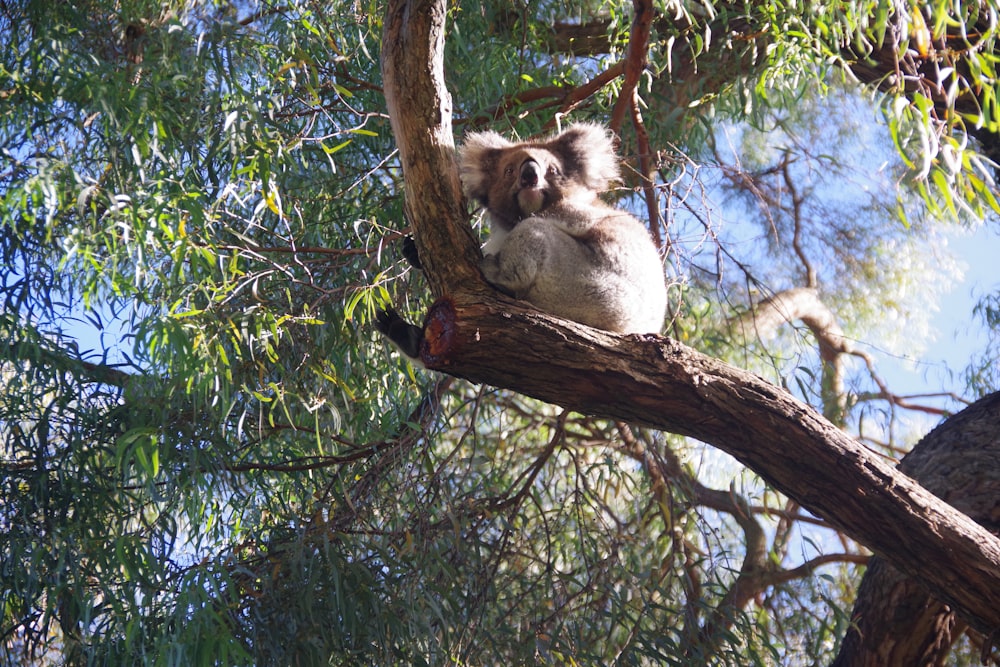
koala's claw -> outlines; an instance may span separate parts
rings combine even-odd
[[[412,236],[405,236],[402,241],[402,254],[411,266],[419,270],[423,270],[416,244]]]
[[[375,325],[377,330],[386,337],[405,355],[413,360],[419,360],[420,354],[420,346],[423,339],[423,330],[405,320],[389,305],[375,312]]]

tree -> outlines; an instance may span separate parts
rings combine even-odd
[[[1000,544],[989,532],[996,394],[944,422],[902,464],[922,487],[864,448],[849,430],[892,427],[916,399],[897,396],[874,372],[872,355],[845,336],[866,314],[829,305],[859,300],[849,286],[893,284],[863,256],[885,246],[918,257],[941,212],[972,219],[997,206],[988,157],[995,119],[993,7],[940,9],[823,7],[806,17],[793,7],[716,5],[658,13],[646,3],[611,8],[390,2],[387,6],[261,5],[234,16],[231,6],[95,2],[82,6],[29,3],[4,5],[3,99],[12,102],[2,124],[4,293],[2,511],[4,648],[10,662],[58,653],[67,663],[397,664],[570,662],[805,663],[832,658],[833,641],[845,635],[841,664],[860,664],[888,645],[905,665],[916,654],[939,658],[967,623],[984,656],[992,650]],[[453,164],[452,96],[457,116],[469,127],[497,121],[528,135],[568,113],[605,120],[621,134],[638,195],[619,204],[643,208],[676,273],[678,314],[667,331],[718,356],[697,352],[670,337],[619,337],[546,316],[494,292],[477,272],[478,253]],[[807,89],[861,98],[832,82],[843,71],[881,90],[900,182],[913,183],[864,208],[871,219],[824,225],[817,204],[830,194],[809,178],[813,169],[845,174],[838,157],[810,155],[811,140],[760,150],[758,161],[726,159],[716,118],[755,123],[769,132],[743,131],[744,145],[804,135],[793,111],[819,107]],[[430,291],[423,361],[443,373],[413,373],[374,337],[370,314],[389,297],[413,314]],[[761,256],[791,250],[786,260],[739,258],[734,244],[685,194],[711,188],[763,215],[747,219],[773,231]],[[796,359],[799,396],[720,359],[733,358],[780,381],[782,353],[802,339],[762,335],[787,327],[792,302],[817,341],[816,360]],[[729,277],[703,280],[679,230],[700,221],[717,240],[715,256],[765,295],[756,298]],[[846,536],[838,549],[809,551],[833,527],[878,553],[859,594],[856,634],[849,634],[852,567],[869,560]],[[722,447],[755,470],[716,478],[697,464],[710,450],[682,435]],[[395,260],[404,218],[410,222],[426,268],[422,277]],[[109,336],[119,326],[133,345],[87,350],[72,317]],[[907,591],[910,625],[882,624],[886,590]],[[821,252],[830,237],[849,239],[833,258]],[[837,264],[854,282],[834,283]],[[917,581],[950,607],[928,601]],[[902,84],[878,75],[904,73]]]

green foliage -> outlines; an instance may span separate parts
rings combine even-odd
[[[381,3],[23,2],[7,3],[0,24],[6,47],[0,55],[0,290],[5,307],[0,322],[0,656],[8,663],[197,665],[260,664],[806,664],[827,658],[845,626],[852,571],[845,567],[771,587],[741,606],[729,603],[754,525],[772,536],[787,530],[780,497],[746,472],[697,444],[562,412],[516,395],[405,369],[371,330],[371,312],[387,299],[419,318],[428,297],[421,277],[397,260],[405,228],[400,170],[380,88]],[[795,3],[676,7],[667,2],[661,16],[686,15],[690,26],[657,24],[642,93],[655,146],[682,138],[691,155],[709,156],[723,122],[769,126],[770,143],[747,129],[741,151],[755,168],[774,164],[776,136],[821,135],[810,119],[830,113],[812,93],[840,94],[831,74],[845,63],[843,45],[872,50],[886,41],[889,9],[829,3],[807,17]],[[631,3],[450,3],[446,69],[461,130],[487,125],[528,136],[562,113],[605,120],[622,84],[618,79],[573,102],[569,95],[617,62],[627,50]],[[896,227],[885,201],[830,201],[835,181],[813,187],[830,211],[851,210],[848,223],[812,225],[809,240],[835,303],[867,302],[849,314],[860,331],[887,304],[867,301],[886,282],[912,280],[914,264],[890,267],[887,256],[927,238],[926,210],[899,194],[911,231]],[[962,127],[995,128],[995,95],[982,97],[982,114],[941,117],[925,99],[885,91],[888,134],[916,172],[917,190],[939,209],[970,216],[995,207],[991,168],[960,132]],[[734,281],[701,277],[701,255],[678,251],[676,336],[722,352]],[[796,283],[798,265],[764,244],[748,257],[771,289]],[[993,85],[992,32],[978,40],[958,90]],[[556,20],[578,25],[600,18],[589,48],[566,54],[549,29]],[[937,4],[925,15],[933,35],[980,19]],[[692,162],[661,164],[663,188],[709,188],[707,179],[678,177]],[[774,538],[765,561],[776,570],[801,557]],[[816,162],[842,180],[858,156],[835,160],[824,155]],[[674,80],[687,56],[698,64],[688,90]],[[724,36],[745,25],[767,28],[761,41]],[[818,376],[815,363],[801,373],[807,395]],[[773,218],[775,232],[788,236],[789,220]]]
[[[966,372],[969,383],[976,395],[982,396],[995,391],[1000,384],[1000,339],[997,332],[1000,331],[1000,294],[996,292],[985,297],[977,306],[975,314],[984,326],[988,336],[986,348],[980,358],[972,362]]]

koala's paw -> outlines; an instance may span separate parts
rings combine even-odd
[[[401,243],[401,251],[403,256],[412,267],[419,270],[423,270],[416,244],[412,236],[405,236]]]
[[[494,254],[486,254],[480,264],[480,268],[484,276],[489,283],[494,283],[498,280],[500,272],[498,257]]]
[[[390,305],[376,312],[375,321],[375,326],[378,331],[387,338],[404,354],[412,360],[418,361],[420,356],[420,347],[423,337],[423,329],[404,320]]]
[[[517,294],[515,290],[505,284],[502,278],[501,272],[497,255],[489,254],[484,256],[484,258],[480,265],[481,271],[488,282],[499,291],[509,296],[517,298]]]

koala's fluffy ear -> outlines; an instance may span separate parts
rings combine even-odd
[[[458,160],[460,175],[466,197],[477,200],[481,205],[489,207],[488,194],[490,186],[498,178],[497,169],[501,151],[514,145],[494,131],[485,131],[468,135],[458,153]]]
[[[620,180],[619,163],[610,131],[599,125],[587,123],[577,123],[571,125],[551,140],[548,145],[563,158],[564,167],[568,175],[589,189],[598,192],[606,191],[611,183]]]

